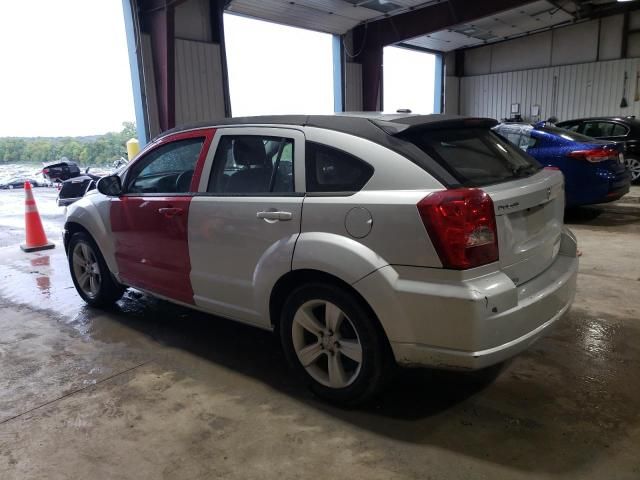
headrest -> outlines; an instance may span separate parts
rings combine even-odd
[[[234,159],[236,164],[246,166],[257,166],[264,167],[267,163],[267,158],[263,141],[260,137],[241,137],[234,139],[233,150]]]

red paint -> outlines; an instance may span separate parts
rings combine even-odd
[[[193,292],[190,280],[191,268],[188,245],[188,212],[192,197],[187,195],[173,197],[125,196],[112,200],[110,213],[112,230],[115,240],[115,255],[120,275],[124,283],[186,303],[193,303]],[[168,216],[160,210],[165,208],[182,210],[182,214]]]
[[[148,194],[126,195],[111,200],[110,215],[111,226],[115,243],[115,255],[120,277],[125,284],[185,303],[193,304],[193,291],[190,280],[191,267],[188,242],[188,227],[189,209],[193,194],[186,194],[178,196],[155,196]],[[157,148],[174,141],[191,138],[204,137],[205,141],[195,167],[191,187],[192,192],[197,190],[207,152],[214,134],[215,129],[201,129],[167,136],[144,151],[134,163],[141,160]]]

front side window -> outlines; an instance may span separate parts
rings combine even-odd
[[[135,163],[129,172],[127,182],[127,193],[141,194],[148,193],[186,193],[191,191],[191,181],[195,167],[204,143],[204,137],[199,137],[175,141],[157,148]]]
[[[372,166],[362,160],[335,148],[312,142],[306,142],[306,186],[307,192],[352,192],[359,191],[373,175],[374,170]]]
[[[294,157],[294,140],[290,138],[253,135],[223,135],[219,141],[207,190],[211,193],[232,194],[294,193],[293,161]]]
[[[610,122],[586,122],[584,128],[584,135],[595,138],[611,136],[613,130],[614,124]]]

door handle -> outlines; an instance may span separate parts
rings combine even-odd
[[[292,219],[292,213],[284,211],[262,211],[257,213],[257,219],[271,220],[275,221],[278,220],[283,221],[287,221]]]
[[[177,216],[181,216],[184,212],[185,211],[181,208],[168,207],[158,208],[158,213],[162,214],[163,215],[167,218],[172,218]]]

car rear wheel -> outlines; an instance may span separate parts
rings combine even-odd
[[[312,391],[325,400],[344,405],[353,405],[361,403],[375,395],[384,385],[392,366],[387,342],[373,315],[354,294],[331,284],[308,284],[297,289],[288,297],[283,310],[280,328],[281,341],[288,361],[301,377],[305,379]]]
[[[93,239],[87,233],[77,232],[71,237],[68,250],[68,261],[73,282],[78,293],[89,305],[97,307],[105,307],[111,305],[121,298],[125,288],[115,280],[109,270],[103,257]]]
[[[640,183],[640,160],[635,158],[626,158],[626,164],[631,174],[631,179],[632,183]]]

